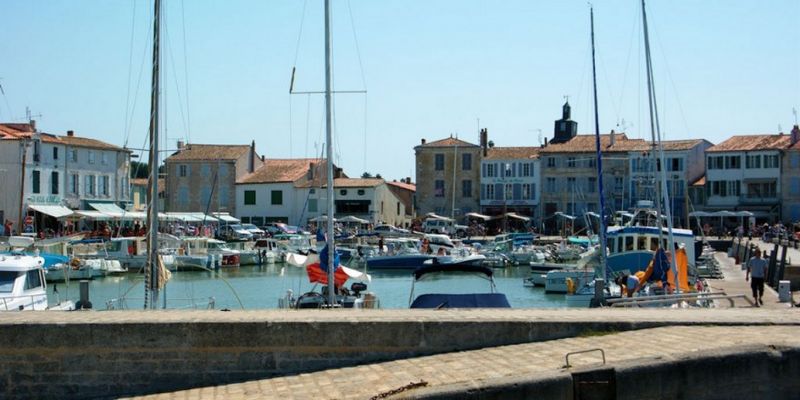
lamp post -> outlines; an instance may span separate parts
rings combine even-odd
[[[507,234],[508,228],[507,223],[508,219],[507,214],[507,209],[508,187],[507,178],[510,174],[511,167],[510,163],[504,163],[503,182],[503,232]]]

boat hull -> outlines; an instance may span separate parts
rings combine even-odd
[[[424,265],[425,261],[436,259],[436,256],[419,254],[415,254],[413,255],[385,256],[379,256],[367,258],[366,263],[367,269],[375,270],[384,269],[415,269]]]

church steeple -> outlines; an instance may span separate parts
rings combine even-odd
[[[569,104],[567,99],[562,108],[562,119],[555,121],[554,136],[550,143],[554,144],[567,142],[577,135],[577,122],[571,120],[571,107]]]

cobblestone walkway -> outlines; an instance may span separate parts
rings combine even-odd
[[[800,337],[797,333],[797,327],[787,326],[760,327],[752,326],[726,327],[683,326],[648,329],[610,334],[598,333],[588,336],[536,343],[506,346],[408,359],[249,382],[188,390],[142,397],[149,399],[198,399],[202,398],[237,399],[255,398],[264,399],[365,399],[413,383],[425,381],[429,389],[454,384],[479,385],[487,380],[553,373],[562,370],[565,354],[572,351],[599,348],[604,349],[607,363],[634,362],[638,359],[649,361],[656,357],[674,359],[694,353],[761,344],[770,345],[800,346]],[[586,366],[602,362],[598,353],[589,353],[569,360],[575,366]],[[632,353],[628,347],[633,343],[654,343],[659,346],[638,346],[639,351]]]

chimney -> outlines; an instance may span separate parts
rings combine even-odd
[[[488,148],[488,129],[484,128],[480,130],[480,145],[482,149],[483,156],[485,157],[487,156]]]
[[[800,127],[796,124],[795,123],[791,132],[791,145],[793,145],[799,141],[800,139]]]
[[[261,162],[264,163],[265,161],[265,155],[262,155],[261,158]]]
[[[405,179],[405,183],[409,184],[411,183],[411,179],[410,177],[406,177]]]
[[[72,130],[68,130],[67,132],[67,136],[69,137],[73,137],[74,135],[74,131]]]
[[[313,180],[314,178],[314,164],[312,161],[310,164],[309,162],[307,177],[308,180]]]
[[[547,147],[548,143],[548,139],[546,136],[544,139],[544,147]]]
[[[32,132],[36,132],[36,121],[32,119],[31,118],[29,122],[31,129]]]
[[[255,150],[255,143],[254,139],[251,143],[249,161],[249,166],[248,170],[250,173],[254,172],[255,168],[255,160],[257,156]]]
[[[343,172],[342,168],[336,168],[334,172],[334,179],[338,179],[342,177],[342,172]]]
[[[422,138],[421,141],[421,145],[425,145],[426,143],[426,139]]]
[[[182,140],[178,140],[177,143],[177,148],[178,150],[182,150],[184,148],[185,144],[186,143]]]
[[[615,131],[612,129],[610,133],[610,143],[609,147],[610,147],[614,146],[615,142]]]

